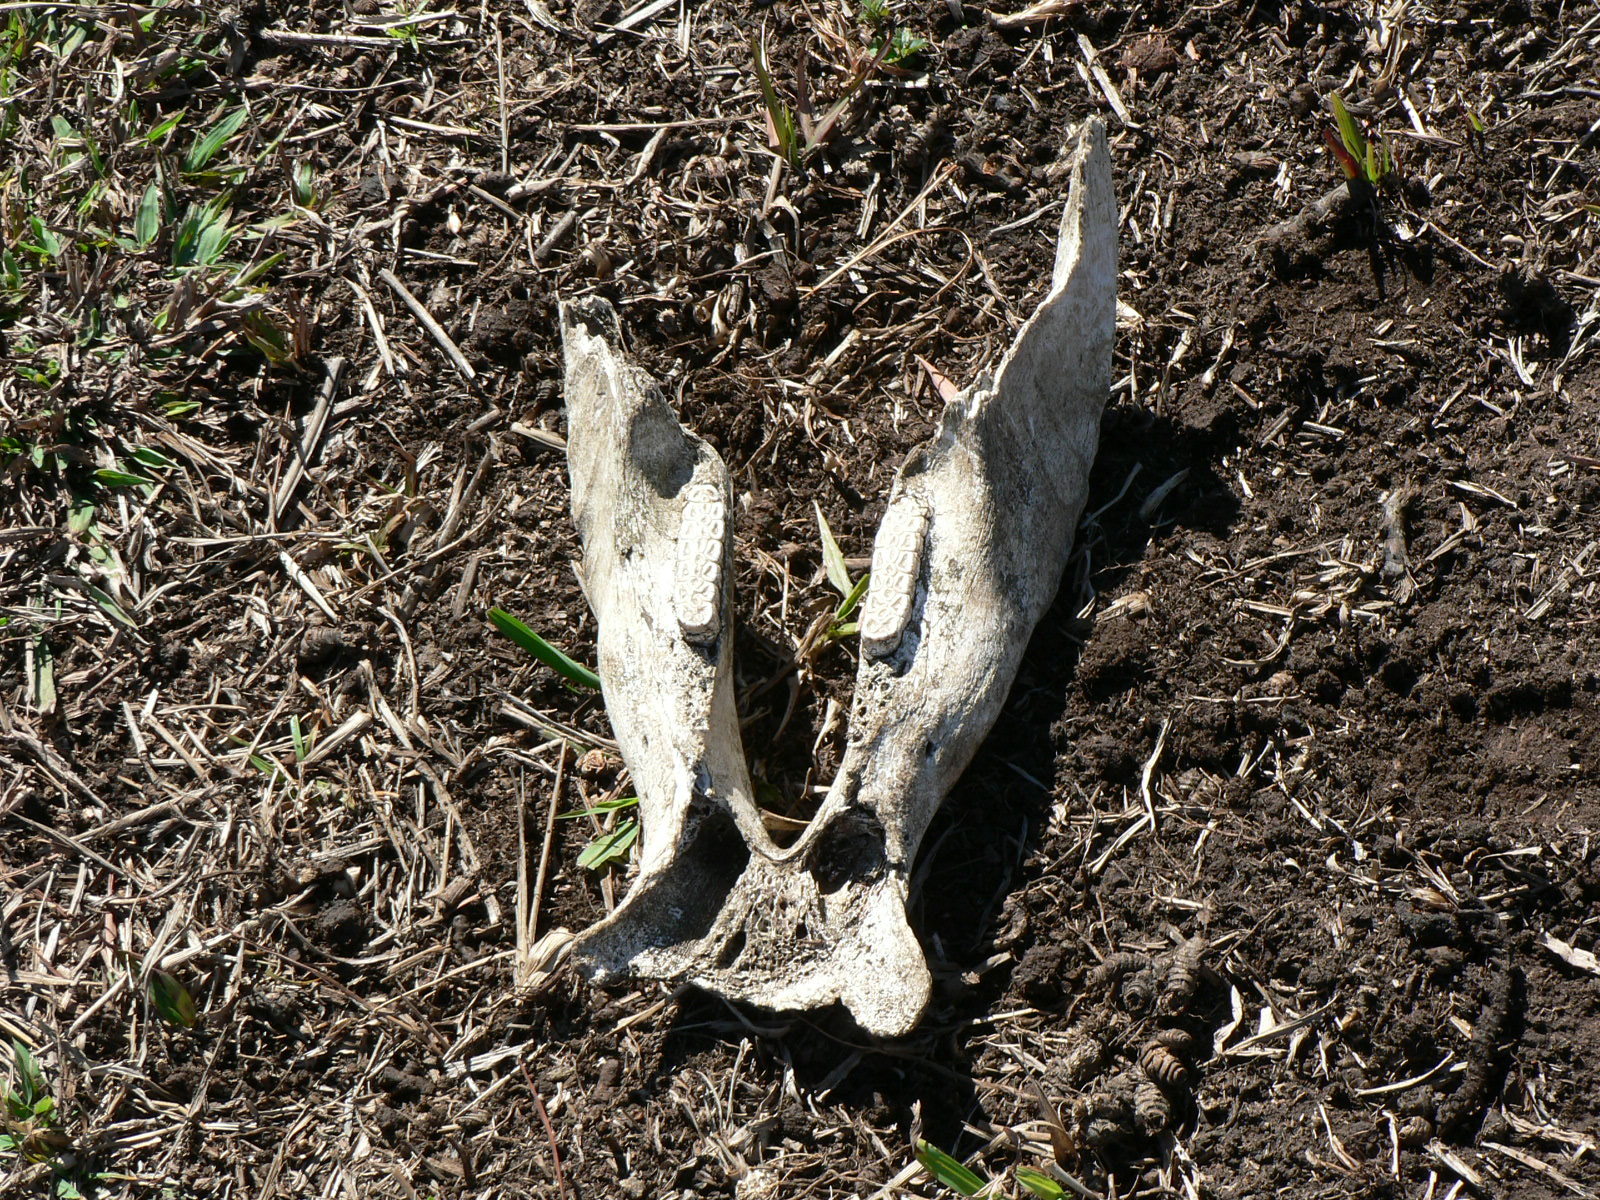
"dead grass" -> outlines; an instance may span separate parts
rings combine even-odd
[[[650,984],[620,997],[589,994],[560,970],[551,929],[603,913],[624,880],[588,877],[572,860],[595,827],[552,818],[626,793],[602,712],[493,639],[485,613],[501,602],[581,658],[593,642],[576,585],[559,450],[553,298],[598,288],[623,300],[642,355],[724,453],[751,502],[739,584],[750,618],[750,722],[802,745],[756,765],[799,803],[828,754],[847,650],[808,655],[804,631],[832,611],[809,502],[819,499],[850,558],[867,553],[876,496],[938,408],[918,355],[960,380],[988,358],[1040,283],[1058,166],[1040,131],[1093,107],[1114,113],[1126,267],[1116,398],[1168,421],[1197,393],[1242,414],[1250,435],[1204,464],[1237,499],[1314,470],[1369,421],[1375,392],[1414,394],[1448,450],[1446,417],[1514,415],[1547,395],[1592,407],[1599,318],[1592,69],[1600,25],[1574,8],[1537,40],[1528,25],[1489,34],[1416,4],[1351,7],[1314,62],[1265,25],[1167,47],[1211,73],[1209,111],[1172,117],[1173,66],[1118,55],[1165,30],[1045,3],[974,39],[928,5],[903,15],[933,45],[925,65],[872,73],[814,160],[791,165],[768,148],[745,18],[735,6],[529,3],[465,8],[0,3],[0,656],[0,1034],[38,1055],[58,1114],[34,1158],[0,1152],[0,1194],[230,1196],[600,1195],[788,1196],[933,1194],[912,1156],[923,1101],[965,1114],[938,1131],[989,1174],[1049,1163],[1096,1195],[1229,1194],[1190,1150],[1196,1124],[1219,1127],[1258,1069],[1340,1060],[1358,1005],[1283,993],[1250,928],[1213,929],[1200,1001],[1166,1013],[1203,1038],[1173,1126],[1107,1175],[1086,1132],[1100,1081],[1132,1078],[1153,1022],[1107,992],[1061,1010],[993,987],[1024,953],[1022,933],[939,967],[982,1011],[945,1001],[922,1036],[885,1058],[834,1029],[724,1010]],[[1291,530],[1198,549],[1160,539],[1201,473],[1130,469],[1094,501],[1070,584],[1074,612],[1124,622],[1202,588],[1231,630],[1188,646],[1260,681],[1217,697],[1175,666],[1166,712],[1281,705],[1301,687],[1288,658],[1436,596],[1451,556],[1490,545],[1518,563],[1475,635],[1518,640],[1547,621],[1591,637],[1598,563],[1568,492],[1600,465],[1593,441],[1562,446],[1532,481],[1445,463],[1453,489],[1420,499],[1425,539],[1401,502],[1358,516],[1331,504]],[[1159,956],[1213,919],[1204,847],[1261,830],[1217,766],[1181,769],[1163,717],[1121,781],[1051,780],[1054,814],[996,877],[1020,886],[1007,911],[1072,911],[1075,963],[1126,950]],[[1299,402],[1247,323],[1221,307],[1185,309],[1184,272],[1226,247],[1197,251],[1174,214],[1210,204],[1233,153],[1239,193],[1270,178],[1274,218],[1299,221],[1282,268],[1299,287],[1360,220],[1386,272],[1425,250],[1436,270],[1507,282],[1520,325],[1462,312],[1465,342],[1445,341],[1420,308],[1324,330],[1324,353],[1351,361],[1356,385]],[[1339,888],[1458,909],[1476,896],[1508,912],[1533,885],[1513,868],[1526,858],[1583,870],[1582,830],[1555,817],[1464,885],[1424,851],[1374,869],[1343,856],[1397,830],[1393,796],[1333,781],[1317,731],[1240,746],[1234,778],[1277,795]],[[1528,164],[1514,202],[1449,183],[1431,206],[1399,192],[1372,214],[1315,204],[1340,178],[1315,141],[1229,124],[1299,71],[1344,88],[1418,183],[1486,154]],[[1428,1195],[1455,1196],[1496,1171],[1582,1195],[1595,1144],[1540,1104],[1534,1067],[1497,1146],[1430,1146]],[[832,100],[872,35],[846,6],[798,4],[773,13],[774,72]],[[1324,1113],[1298,1194],[1351,1194],[1400,1178],[1401,1122],[1390,1119],[1379,1151],[1343,1142]],[[1133,870],[1163,918],[1131,937],[1065,894],[1078,869],[1091,881]],[[1490,1061],[1475,1001],[1458,1000],[1463,1063]],[[953,133],[1001,92],[1013,107],[957,153]],[[1104,1067],[1067,1079],[1061,1066],[1085,1038],[1102,1043]],[[1494,55],[1494,74],[1431,67],[1466,48]],[[1363,1116],[1386,1113],[1387,1078],[1352,1090]],[[1129,693],[1103,701],[1104,723],[1145,707]],[[1593,940],[1592,915],[1558,933]]]

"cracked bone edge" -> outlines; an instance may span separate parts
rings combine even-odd
[[[607,704],[639,791],[648,845],[635,886],[618,910],[579,939],[576,960],[598,978],[625,972],[691,981],[722,995],[774,1009],[813,1008],[840,1001],[868,1032],[890,1037],[911,1031],[927,1004],[932,979],[904,910],[910,869],[929,822],[997,719],[1033,629],[1059,587],[1083,505],[1109,385],[1115,325],[1116,211],[1103,124],[1091,119],[1078,132],[1050,290],[995,370],[949,400],[936,436],[912,452],[896,477],[874,551],[874,582],[862,618],[862,652],[844,759],[820,811],[794,846],[779,850],[765,833],[753,804],[727,682],[727,638],[696,646],[700,629],[672,596],[679,574],[673,551],[690,479],[728,485],[715,456],[677,424],[651,383],[618,352],[615,321],[575,320],[599,302],[564,306],[570,425],[582,443],[571,455],[575,513],[584,536],[586,589],[600,625],[601,673]],[[640,484],[667,443],[675,448],[674,488]],[[595,542],[643,523],[654,538],[622,538],[624,549]],[[623,659],[642,650],[656,656],[626,683]],[[635,423],[652,429],[650,439],[629,441]],[[676,678],[680,665],[705,668],[691,678]],[[725,583],[719,629],[729,627]],[[593,473],[597,454],[610,472]]]

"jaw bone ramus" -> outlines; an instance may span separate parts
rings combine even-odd
[[[598,663],[607,710],[640,800],[643,828],[637,880],[623,904],[577,940],[575,959],[596,980],[626,974],[685,981],[769,1009],[810,1009],[840,1001],[868,1032],[891,1037],[911,1031],[928,1001],[931,975],[905,912],[909,872],[928,823],[998,717],[1031,633],[1057,591],[1082,508],[1109,386],[1115,313],[1116,212],[1103,126],[1092,119],[1078,135],[1050,290],[995,370],[948,401],[937,434],[910,454],[896,477],[874,547],[871,584],[860,622],[860,661],[843,761],[818,814],[795,843],[782,849],[768,836],[756,805],[741,741],[732,676],[732,488],[717,452],[680,425],[654,382],[622,354],[616,313],[601,299],[562,305],[573,513],[584,543],[583,585],[598,622]]]

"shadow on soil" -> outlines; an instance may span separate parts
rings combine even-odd
[[[1002,716],[929,830],[912,877],[911,915],[934,970],[934,995],[918,1031],[896,1042],[875,1042],[837,1008],[810,1015],[773,1017],[694,992],[684,998],[653,1080],[661,1085],[709,1048],[727,1039],[754,1036],[765,1061],[790,1070],[804,1092],[830,1091],[844,1102],[906,1123],[919,1103],[923,1136],[940,1145],[956,1144],[964,1122],[985,1104],[967,1064],[967,1040],[1006,990],[1012,963],[986,973],[982,966],[1013,917],[1006,905],[1049,817],[1057,757],[1051,730],[1064,712],[1082,647],[1094,624],[1077,616],[1091,595],[1116,593],[1159,529],[1177,526],[1226,537],[1240,510],[1215,465],[1226,448],[1215,430],[1201,430],[1126,405],[1107,410],[1079,544],[1057,600],[1036,629]],[[1154,494],[1185,470],[1163,498]],[[1019,958],[1025,940],[1010,945]]]

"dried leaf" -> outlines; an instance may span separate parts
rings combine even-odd
[[[1589,951],[1582,950],[1546,932],[1542,939],[1543,945],[1572,967],[1600,976],[1600,957]]]

